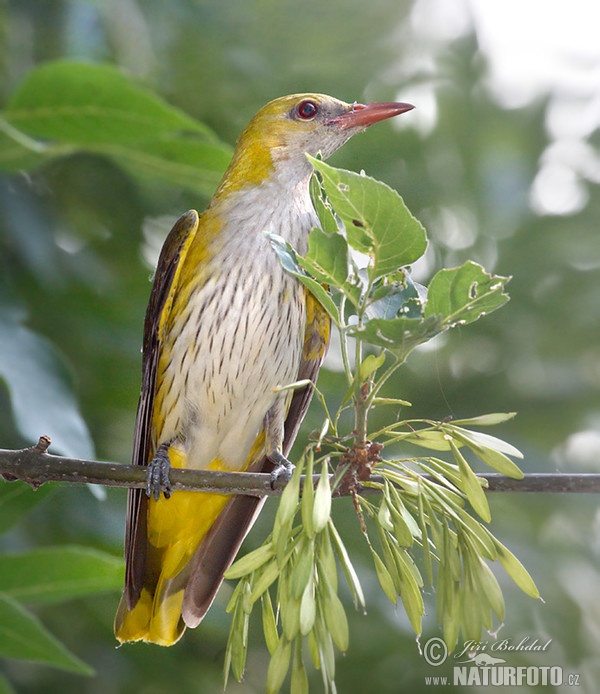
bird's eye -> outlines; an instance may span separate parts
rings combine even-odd
[[[314,118],[317,114],[319,110],[318,104],[311,100],[304,100],[297,105],[296,110],[298,117],[304,120],[310,120]]]

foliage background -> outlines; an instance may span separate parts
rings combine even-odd
[[[510,303],[497,314],[440,339],[413,356],[390,392],[415,404],[410,415],[441,418],[517,409],[519,416],[497,433],[525,451],[525,471],[595,471],[600,453],[600,352],[597,303],[600,282],[598,100],[582,86],[599,64],[571,51],[568,77],[556,90],[551,78],[539,90],[493,80],[483,31],[470,4],[434,2],[254,0],[223,3],[213,0],[4,0],[0,5],[0,99],[3,103],[29,70],[51,59],[68,58],[119,65],[167,100],[210,126],[228,144],[261,105],[284,92],[323,91],[346,100],[411,100],[418,109],[394,123],[380,125],[352,141],[331,160],[336,165],[367,172],[399,190],[413,213],[428,227],[432,246],[414,274],[426,280],[436,268],[475,259],[494,272],[512,275]],[[103,459],[128,462],[139,386],[141,331],[157,237],[147,219],[202,207],[207,200],[189,189],[136,178],[101,156],[75,154],[30,173],[0,176],[0,318],[18,315],[53,353],[47,367],[73,383],[87,430],[75,425],[68,438],[69,452]],[[517,642],[526,636],[552,642],[549,652],[507,654],[507,665],[556,665],[581,674],[583,689],[592,691],[600,673],[598,513],[595,497],[493,495],[493,531],[527,564],[546,602],[532,602],[500,577],[506,589],[507,620],[499,635]],[[93,679],[14,661],[0,661],[1,671],[19,692],[166,692],[219,692],[228,621],[224,611],[229,589],[224,589],[204,623],[173,650],[136,646],[116,650],[111,628],[117,593],[36,609],[46,626],[98,672]],[[392,611],[360,556],[366,551],[349,504],[335,504],[364,581],[369,614],[351,616],[351,651],[338,662],[338,691],[424,691],[424,677],[441,674],[421,659],[404,613]],[[74,543],[121,553],[126,494],[112,490],[101,500],[84,488],[59,488],[1,539],[4,551]],[[17,413],[14,389],[0,388],[0,445],[7,448],[31,444],[19,433],[37,421],[36,402]],[[262,691],[267,659],[257,628],[243,691]],[[332,399],[339,398],[342,383],[333,350],[319,383]],[[269,510],[248,539],[248,547],[258,544],[270,520]],[[33,364],[19,382],[24,394],[35,393]],[[422,641],[439,633],[431,614]],[[319,420],[315,409],[304,431]]]

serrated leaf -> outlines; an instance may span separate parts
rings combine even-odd
[[[438,271],[429,284],[427,303],[425,307],[425,317],[441,316],[444,327],[452,327],[458,324],[468,324],[499,308],[509,300],[509,296],[502,290],[510,278],[490,274],[486,272],[482,266],[472,261],[468,261],[460,267]]]
[[[74,655],[45,628],[38,618],[24,608],[19,602],[4,594],[0,594],[0,656],[8,658],[30,661],[47,665],[82,675],[90,676],[95,672],[86,664]]]
[[[309,157],[310,161],[322,176],[322,186],[332,207],[344,223],[348,242],[355,249],[372,257],[367,271],[372,281],[378,278],[416,261],[425,251],[427,243],[424,227],[411,214],[398,193],[383,183],[367,176],[335,168],[319,160]]]
[[[57,602],[119,589],[122,585],[124,574],[123,564],[121,559],[95,549],[75,546],[36,549],[19,554],[8,554],[0,555],[0,591],[22,602],[35,603]]]

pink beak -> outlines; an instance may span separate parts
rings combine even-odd
[[[412,104],[397,102],[385,102],[379,103],[362,104],[355,103],[350,111],[329,120],[327,124],[336,124],[342,129],[361,127],[365,128],[375,123],[406,112],[414,108]]]

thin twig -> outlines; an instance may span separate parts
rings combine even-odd
[[[66,482],[78,484],[100,484],[106,486],[134,488],[146,488],[146,467],[95,461],[53,455],[46,453],[50,440],[43,436],[35,447],[17,450],[0,450],[0,475],[8,481],[20,480],[36,488],[47,482]],[[174,490],[203,491],[231,494],[248,494],[257,496],[280,495],[285,484],[281,477],[272,489],[270,475],[261,473],[249,473],[202,470],[192,470],[172,468],[170,478]],[[529,473],[521,480],[512,479],[497,473],[479,474],[488,481],[488,492],[585,493],[600,493],[600,473]],[[376,489],[359,485],[357,489],[361,494],[378,493]],[[372,475],[371,482],[383,482],[377,475]],[[314,481],[318,480],[318,475],[314,475]]]

